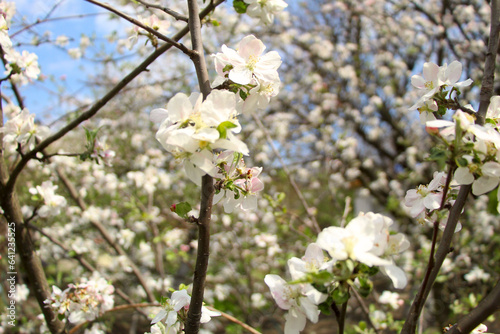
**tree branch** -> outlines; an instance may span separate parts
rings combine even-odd
[[[187,317],[185,332],[188,334],[197,334],[200,326],[201,310],[203,303],[204,292],[209,258],[210,230],[211,214],[213,202],[214,190],[213,178],[208,175],[203,175],[202,180],[200,214],[198,222],[198,242],[196,262],[193,283],[192,297]],[[193,49],[191,57],[196,70],[199,86],[204,99],[210,94],[211,88],[205,60],[201,32],[201,21],[199,17],[199,10],[197,0],[187,0],[189,16],[189,27]]]
[[[143,23],[121,12],[115,8],[106,3],[102,3],[96,0],[84,0],[101,7],[113,13],[138,26],[147,31],[158,38],[168,43],[177,48],[184,53],[190,57],[193,51],[189,49],[181,43],[179,43],[174,39],[172,39],[160,33],[156,30],[143,24]]]
[[[143,5],[147,8],[153,8],[158,9],[173,17],[177,20],[181,21],[188,22],[188,18],[185,16],[177,12],[165,7],[159,5],[148,3],[142,0],[135,0],[138,2]]]

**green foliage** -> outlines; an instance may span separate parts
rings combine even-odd
[[[191,205],[187,202],[179,202],[181,203],[173,204],[170,209],[170,210],[175,213],[182,218],[186,219],[190,218],[188,216],[188,214],[192,209]]]
[[[245,14],[247,9],[247,8],[249,5],[242,0],[233,0],[233,6],[236,12],[240,14]]]
[[[220,123],[216,130],[219,132],[220,138],[225,139],[227,138],[227,130],[230,129],[235,128],[238,126],[233,123],[229,121],[225,121],[221,123]]]

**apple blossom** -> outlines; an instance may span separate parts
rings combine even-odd
[[[41,196],[44,201],[44,205],[38,210],[38,214],[42,217],[54,216],[60,214],[62,208],[66,207],[66,199],[62,196],[55,194],[55,191],[59,186],[53,185],[51,181],[44,181],[41,186],[36,186],[36,188],[29,188],[30,193],[35,195],[37,194]]]
[[[288,260],[288,266],[292,279],[295,280],[303,278],[308,273],[315,273],[324,270],[331,271],[332,267],[334,264],[333,260],[328,261],[323,252],[320,246],[315,243],[310,243],[306,250],[305,256],[301,259],[294,257]]]
[[[264,185],[258,177],[262,171],[262,167],[257,167],[247,168],[240,154],[232,151],[227,151],[220,153],[217,159],[218,171],[215,175],[216,185],[216,194],[214,197],[214,203],[222,202],[226,213],[231,213],[237,206],[245,211],[257,208],[257,199],[256,194],[264,189]]]
[[[410,111],[415,110],[423,106],[425,102],[431,99],[443,87],[450,86],[460,88],[468,86],[472,84],[472,79],[467,79],[466,81],[458,82],[462,73],[462,65],[459,61],[454,61],[448,65],[446,63],[441,67],[431,62],[424,63],[423,70],[423,76],[417,75],[412,76],[411,81],[412,85],[423,93],[420,99],[409,109]]]
[[[256,79],[267,83],[280,82],[279,76],[277,70],[281,63],[281,58],[275,50],[262,55],[266,47],[262,42],[253,35],[249,35],[242,39],[238,46],[237,50],[230,49],[225,45],[222,46],[222,53],[218,53],[214,55],[215,67],[219,76],[214,83],[214,85],[221,84],[227,78],[236,83],[241,85],[256,84]]]
[[[161,333],[165,332],[174,334],[182,331],[184,325],[180,319],[183,319],[185,315],[184,313],[188,311],[191,298],[185,289],[172,292],[171,298],[167,300],[163,306],[163,308],[154,318],[151,322],[151,333]],[[209,309],[203,306],[200,323],[206,323],[210,321],[212,317],[222,315],[218,312],[209,310]],[[166,318],[165,325],[159,322]],[[179,312],[183,312],[183,316],[179,318]]]
[[[285,317],[286,322],[284,330],[285,334],[296,334],[304,329],[306,322],[306,318],[315,323],[318,321],[318,317],[320,312],[317,305],[326,300],[326,296],[315,289],[309,284],[289,284],[278,275],[268,274],[264,280],[270,289],[272,295],[279,307],[289,311]]]
[[[402,270],[395,265],[391,257],[394,254],[404,251],[409,247],[409,243],[402,234],[390,236],[388,228],[393,223],[391,219],[380,214],[368,213],[361,213],[355,218],[344,228],[334,226],[326,228],[319,233],[316,243],[330,255],[334,260],[341,261],[349,259],[363,263],[369,266],[378,266],[392,281],[396,288],[404,288],[407,281],[406,276]]]
[[[416,189],[412,189],[408,190],[405,199],[405,205],[410,208],[410,215],[414,218],[419,216],[426,210],[432,211],[440,208],[443,195],[443,189],[446,179],[446,174],[443,172],[436,172],[432,181],[427,186],[421,185]]]
[[[47,127],[35,124],[34,119],[35,115],[29,113],[28,109],[23,109],[23,110],[6,122],[4,126],[0,128],[0,132],[3,132],[4,135],[3,140],[4,144],[7,143],[12,143],[16,142],[22,145],[29,144],[33,143],[35,137],[43,138],[48,135],[49,131]]]
[[[44,302],[54,309],[60,314],[65,314],[70,322],[75,324],[87,321],[91,321],[112,308],[114,304],[114,287],[101,277],[98,272],[94,272],[90,280],[85,279],[80,283],[76,284],[69,284],[67,289],[62,291],[57,287],[53,285],[53,294]]]
[[[246,12],[250,17],[259,18],[263,23],[267,25],[272,23],[274,19],[274,15],[286,8],[288,6],[287,3],[282,0],[244,0],[245,3],[249,4]]]
[[[166,34],[170,26],[170,22],[166,20],[161,20],[154,14],[148,17],[143,17],[140,15],[138,15],[138,21],[146,26],[155,30],[162,34]],[[136,25],[130,30],[130,36],[128,40],[130,49],[137,43],[139,35],[144,35],[149,37],[152,41],[153,45],[157,42],[156,37],[145,30]]]

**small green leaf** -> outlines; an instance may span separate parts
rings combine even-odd
[[[227,137],[227,130],[232,128],[236,128],[238,126],[233,123],[229,121],[225,121],[221,123],[220,123],[217,129],[220,135],[221,140],[222,139],[226,139]]]
[[[350,297],[348,292],[346,288],[342,285],[340,286],[332,292],[332,297],[334,302],[338,305],[344,304],[344,303],[348,301],[349,297]]]
[[[461,157],[457,157],[455,160],[456,163],[458,167],[467,167],[469,163],[465,158]]]
[[[233,69],[233,65],[229,64],[227,65],[223,68],[223,72],[228,72]]]
[[[248,96],[248,94],[242,90],[240,90],[239,93],[240,97],[244,100],[246,100],[246,99]]]
[[[242,14],[246,13],[247,7],[250,5],[246,4],[243,0],[234,0],[233,2],[233,6],[236,12],[240,14]]]
[[[173,213],[174,212],[182,218],[187,219],[188,217],[188,212],[192,210],[191,205],[187,202],[180,202],[182,203],[173,204],[170,209]]]

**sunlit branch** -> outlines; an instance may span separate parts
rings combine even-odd
[[[147,8],[153,8],[158,9],[173,17],[177,20],[181,21],[188,22],[188,17],[185,16],[175,11],[160,5],[152,4],[142,0],[135,0],[138,2],[143,5]]]
[[[147,31],[158,38],[168,43],[177,48],[184,53],[190,57],[193,51],[186,47],[181,43],[179,43],[174,39],[168,37],[160,33],[156,30],[143,24],[143,23],[135,19],[120,11],[106,3],[102,3],[96,0],[84,0],[101,7],[113,13],[138,26]]]

